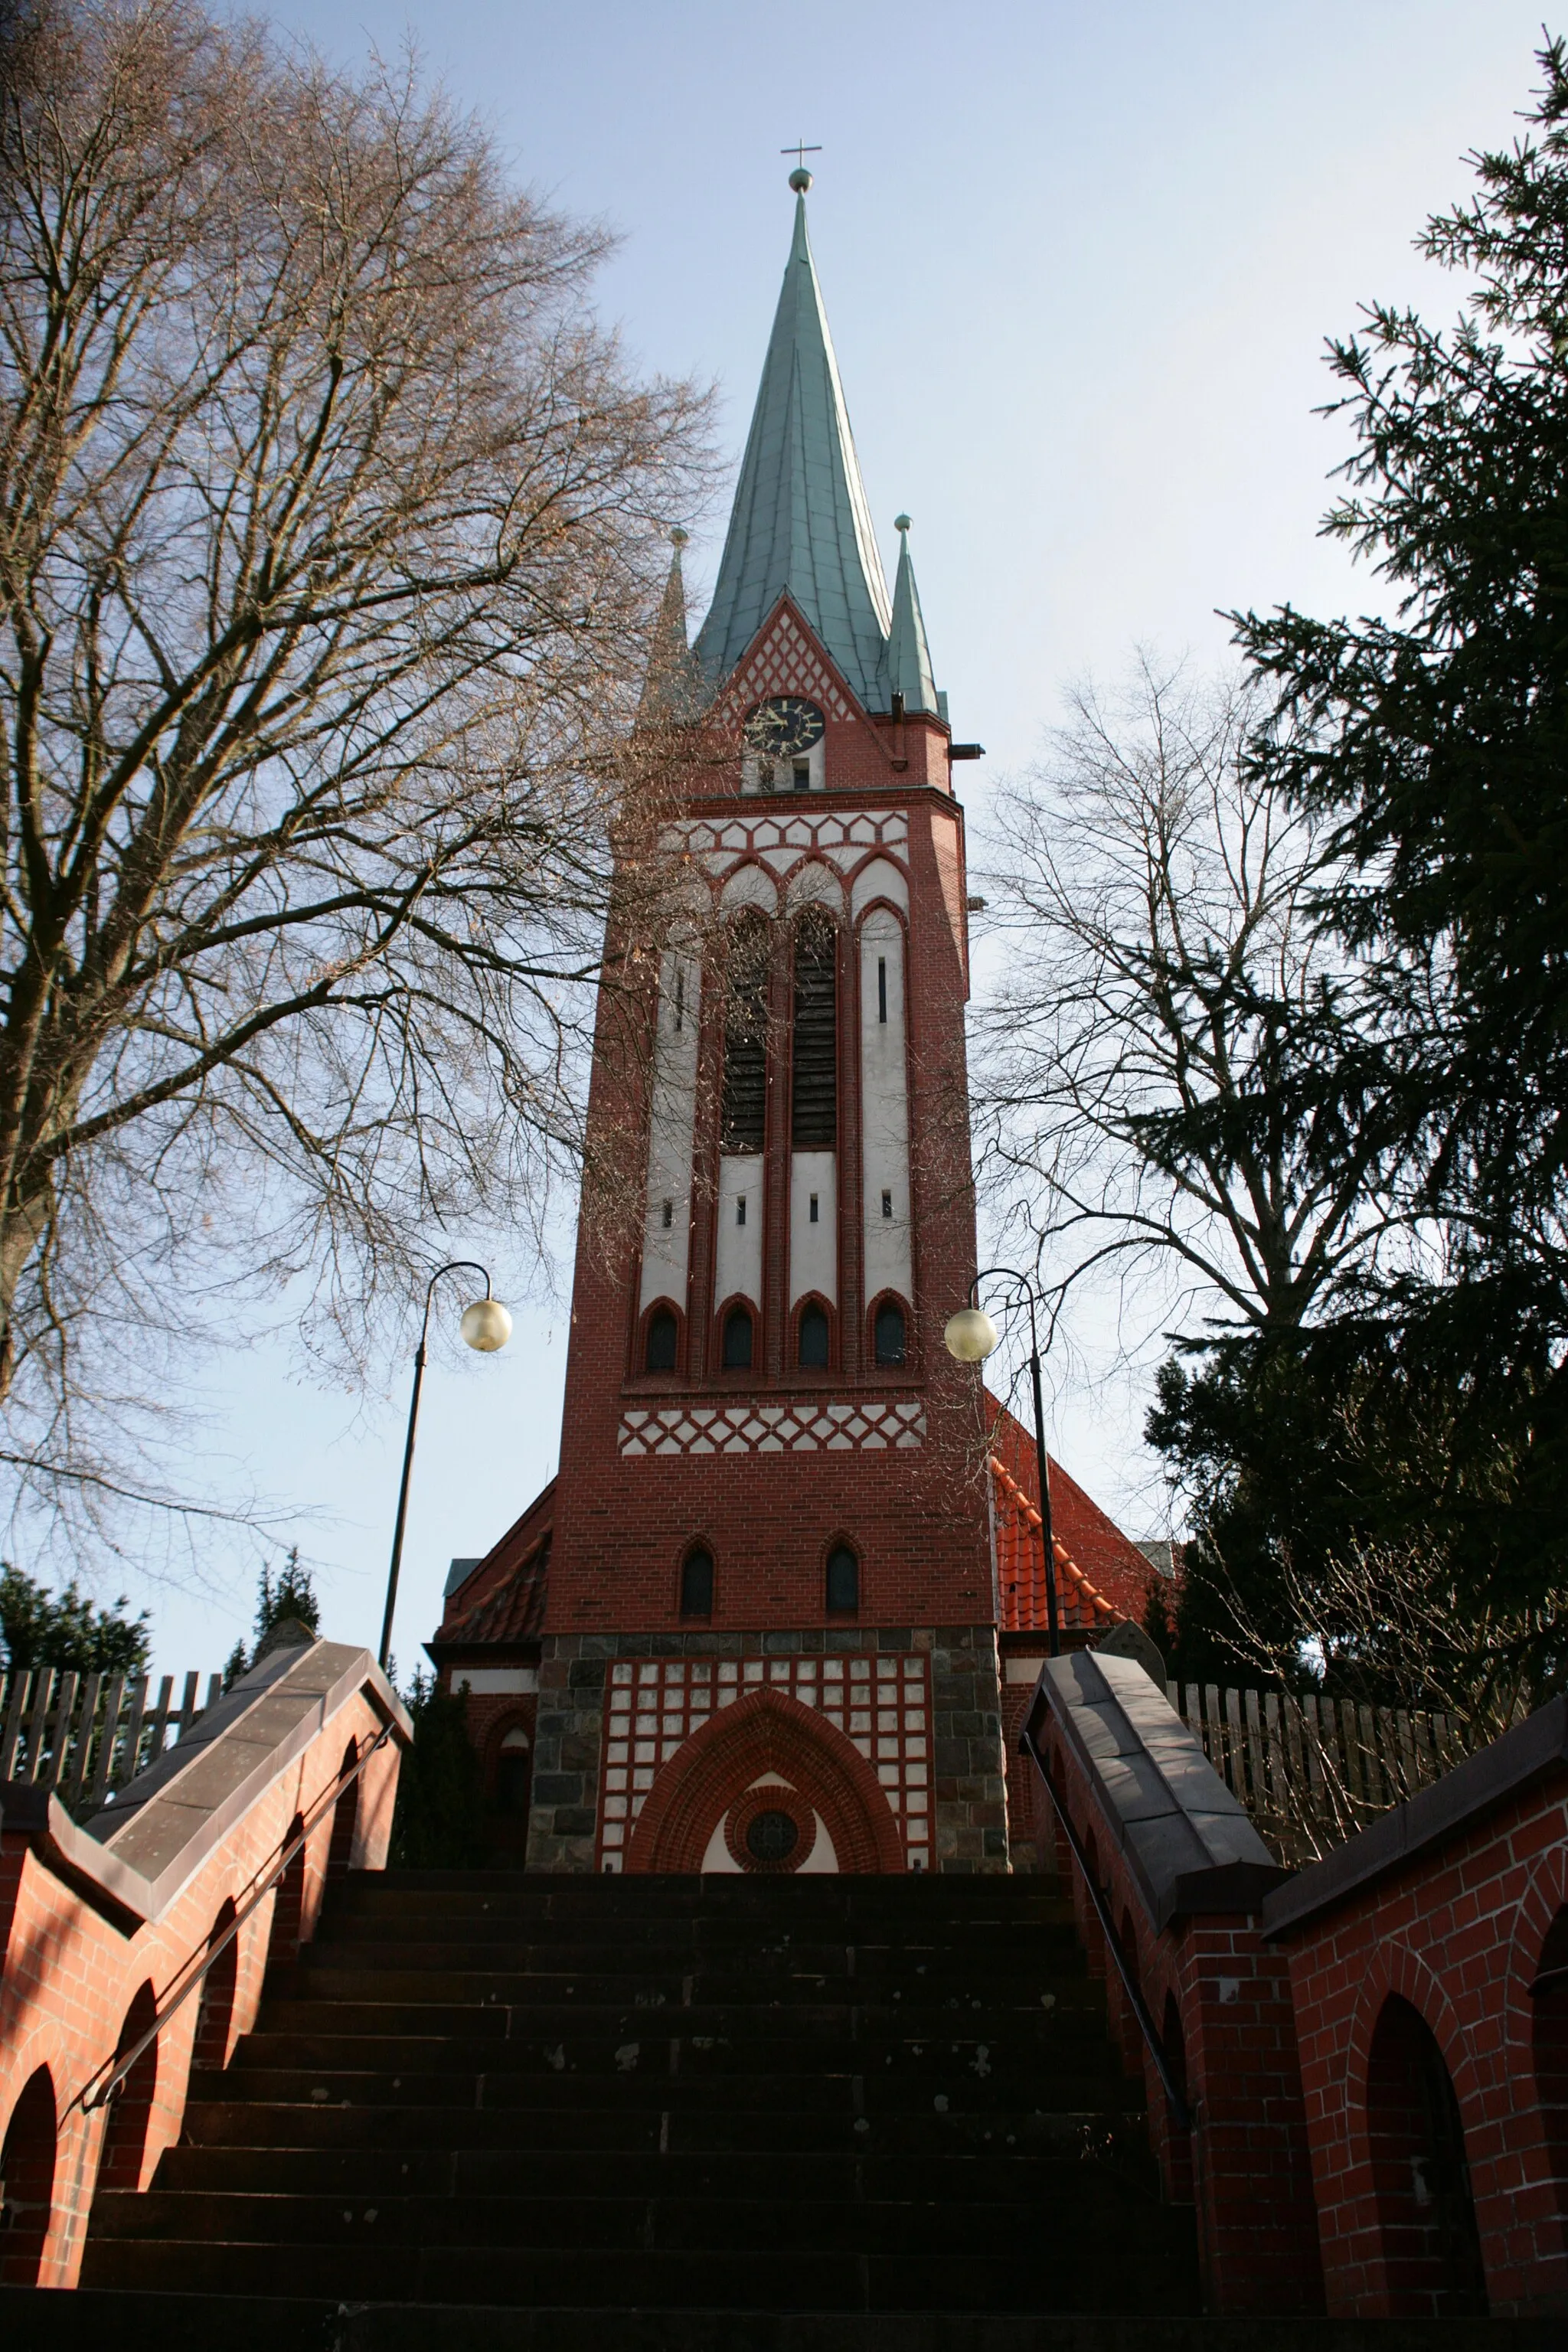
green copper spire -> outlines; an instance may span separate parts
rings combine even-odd
[[[692,650],[710,687],[717,687],[734,667],[782,594],[790,593],[867,709],[887,707],[887,640],[892,615],[807,233],[803,187],[797,193],[795,230],[712,603]]]
[[[903,696],[905,712],[939,715],[940,705],[934,685],[924,622],[909,551],[910,515],[901,513],[895,520],[900,536],[900,551],[894,593],[888,664],[890,691]]]

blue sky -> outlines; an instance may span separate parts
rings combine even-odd
[[[989,748],[966,797],[981,820],[988,781],[1027,763],[1072,678],[1117,671],[1135,641],[1217,658],[1226,635],[1215,609],[1289,600],[1316,609],[1367,608],[1376,589],[1314,536],[1343,432],[1310,413],[1327,395],[1321,345],[1374,296],[1450,315],[1459,290],[1410,249],[1425,215],[1468,193],[1467,150],[1508,140],[1532,81],[1540,0],[1312,0],[1312,5],[973,0],[967,5],[674,0],[392,6],[293,0],[272,18],[345,61],[414,37],[432,73],[487,118],[520,178],[623,234],[599,298],[643,366],[717,382],[725,450],[738,458],[788,242],[785,142],[819,142],[811,226],[867,484],[891,567],[893,514],[907,507],[935,664],[959,733]],[[453,1255],[487,1255],[519,1318],[512,1347],[487,1360],[437,1349],[427,1382],[395,1646],[406,1667],[436,1620],[447,1557],[486,1550],[554,1465],[566,1313],[521,1243],[453,1235]],[[284,1339],[214,1368],[208,1467],[242,1474],[285,1509],[319,1569],[326,1630],[341,1639],[375,1639],[405,1407],[407,1366],[389,1365],[384,1393],[347,1397],[310,1387]],[[1153,1526],[1137,1387],[1062,1377],[1051,1405],[1057,1452],[1136,1535]],[[216,1666],[253,1609],[252,1564],[220,1561],[208,1593],[150,1589],[161,1667]],[[696,524],[689,570],[700,608],[723,525],[720,512]]]

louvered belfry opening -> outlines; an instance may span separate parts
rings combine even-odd
[[[837,940],[830,919],[809,912],[798,926],[795,948],[792,1086],[792,1147],[800,1150],[829,1150],[837,1149]]]
[[[765,1137],[769,927],[763,917],[748,910],[732,924],[728,939],[721,1149],[727,1153],[762,1152]]]

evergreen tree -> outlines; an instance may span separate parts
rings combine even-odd
[[[1257,772],[1331,833],[1319,923],[1367,976],[1343,1065],[1321,1055],[1301,1105],[1331,1151],[1376,1157],[1393,1209],[1384,1235],[1300,1330],[1189,1344],[1165,1369],[1149,1429],[1195,1501],[1199,1528],[1177,1617],[1181,1672],[1235,1658],[1237,1612],[1279,1647],[1306,1595],[1318,1595],[1315,1665],[1411,1698],[1399,1644],[1370,1639],[1342,1575],[1347,1559],[1426,1561],[1433,1611],[1512,1647],[1524,1690],[1538,1695],[1560,1676],[1568,1535],[1568,55],[1559,39],[1539,53],[1543,82],[1526,132],[1509,151],[1478,154],[1474,199],[1428,222],[1419,249],[1477,283],[1467,314],[1450,330],[1382,306],[1330,355],[1358,442],[1327,530],[1373,562],[1401,596],[1394,618],[1320,621],[1292,609],[1237,616],[1238,639],[1272,709],[1251,750]]]
[[[262,1569],[256,1621],[258,1650],[276,1625],[293,1619],[306,1625],[313,1633],[319,1632],[321,1610],[310,1570],[301,1563],[298,1546],[291,1548],[275,1582],[266,1566]]]
[[[265,1563],[260,1575],[256,1619],[256,1647],[248,1654],[243,1641],[237,1642],[224,1669],[224,1689],[228,1691],[259,1657],[268,1636],[277,1625],[290,1619],[303,1623],[314,1633],[319,1632],[321,1610],[310,1570],[300,1561],[298,1547],[293,1547],[275,1580]]]
[[[0,1563],[0,1628],[6,1666],[18,1672],[44,1666],[133,1675],[147,1671],[152,1638],[148,1612],[132,1621],[121,1613],[128,1608],[127,1595],[120,1595],[110,1609],[99,1609],[80,1592],[74,1579],[58,1594],[8,1563]]]
[[[394,1866],[418,1869],[459,1868],[483,1863],[487,1852],[479,1763],[468,1737],[466,1706],[460,1695],[444,1693],[418,1670],[405,1700],[414,1722],[414,1743],[402,1760],[389,1857]]]

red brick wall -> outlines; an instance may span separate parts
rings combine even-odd
[[[1156,1930],[1139,1886],[1113,1845],[1089,1785],[1060,1743],[1051,1742],[1047,1758],[1090,1861],[1142,1997],[1198,2119],[1194,2134],[1179,2131],[1082,1880],[1037,1773],[1034,1803],[1036,1835],[1042,1853],[1055,1847],[1058,1873],[1071,1885],[1078,1921],[1095,1973],[1104,1975],[1111,2021],[1129,2068],[1144,2072],[1152,2138],[1168,2196],[1196,2204],[1206,2309],[1218,2313],[1293,2314],[1322,2310],[1323,2297],[1289,1969],[1283,1956],[1263,1941],[1256,1916],[1205,1915]]]
[[[51,2213],[36,2284],[73,2286],[103,2150],[105,2110],[87,2116],[72,2102],[119,2045],[122,2027],[143,1987],[161,1998],[279,1850],[295,1816],[307,1811],[337,1775],[349,1738],[379,1733],[382,1721],[361,1695],[344,1706],[206,1857],[163,1918],[127,1937],[42,1864],[24,1835],[0,1828],[0,2146],[18,2100],[37,2075],[47,2076],[59,2125]],[[163,2151],[179,2137],[201,2000],[194,1994],[174,2015],[157,2042],[138,2154],[121,2186],[147,2186]],[[226,2050],[255,2022],[271,1941],[277,1897],[272,1895],[249,1916],[238,1937]],[[361,1783],[353,1856],[362,1866],[381,1866],[389,1835],[399,1752],[390,1742],[367,1768]],[[312,1934],[325,1882],[334,1822],[329,1811],[312,1834],[305,1856],[299,1928],[302,1939]]]
[[[1544,1966],[1568,1958],[1568,1790],[1560,1785],[1521,1796],[1445,1850],[1376,1885],[1289,1943],[1330,2312],[1341,2316],[1380,2316],[1451,2307],[1455,2287],[1421,2263],[1419,2216],[1392,2202],[1386,2163],[1380,2193],[1377,2140],[1394,2137],[1390,2084],[1374,2080],[1373,2039],[1389,2000],[1408,2002],[1436,2039],[1458,2100],[1491,2312],[1499,2315],[1568,2315],[1568,1991],[1532,2000],[1529,1989]]]

